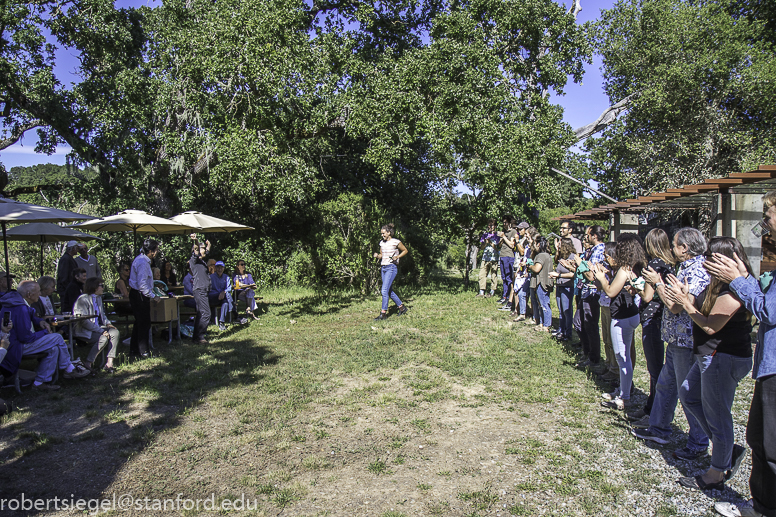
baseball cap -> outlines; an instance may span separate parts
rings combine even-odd
[[[517,225],[517,228],[521,229],[525,229],[529,228],[530,225],[527,222],[523,221]]]
[[[225,263],[222,261],[217,261],[215,264],[215,266],[224,266],[225,268]]]
[[[67,242],[66,247],[69,248],[74,247],[79,245],[79,243],[77,241],[73,240]]]

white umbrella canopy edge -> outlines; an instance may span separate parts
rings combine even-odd
[[[227,233],[236,231],[247,230],[252,230],[255,228],[205,214],[197,211],[187,211],[169,218],[172,220],[198,229],[203,232],[210,233],[223,232]]]

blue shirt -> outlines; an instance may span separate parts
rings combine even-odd
[[[591,265],[597,263],[604,262],[605,258],[604,249],[605,251],[605,243],[599,243],[591,249],[590,256],[588,261]],[[586,278],[581,290],[581,297],[586,298],[590,296],[598,295],[598,290],[595,284],[586,281]]]
[[[224,273],[219,279],[218,273],[214,273],[210,275],[211,283],[210,294],[219,294],[222,292],[231,293],[232,289],[232,283],[230,277]]]
[[[693,323],[688,313],[684,310],[677,314],[672,313],[668,308],[664,306],[661,330],[661,337],[667,344],[685,348],[693,348],[693,342],[692,329]],[[706,259],[702,256],[697,256],[682,262],[679,266],[676,276],[680,283],[687,279],[690,294],[696,297],[710,284],[710,277],[703,265]]]
[[[751,312],[760,322],[758,333],[758,344],[755,349],[752,373],[754,379],[776,374],[776,289],[772,287],[763,293],[757,280],[750,275],[745,278],[741,277],[737,278],[730,283],[730,288],[739,298],[747,310]]]

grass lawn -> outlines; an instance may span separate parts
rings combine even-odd
[[[160,358],[122,365],[116,374],[63,382],[60,392],[38,394],[28,389],[13,399],[18,409],[0,421],[0,497],[54,498],[109,498],[130,493],[135,499],[192,498],[251,502],[251,509],[232,513],[236,515],[372,516],[579,515],[712,515],[713,498],[678,486],[675,478],[703,471],[709,462],[693,465],[672,460],[670,450],[684,445],[685,420],[677,410],[675,442],[663,449],[636,442],[623,415],[600,407],[601,386],[587,373],[574,368],[574,352],[496,310],[495,299],[481,299],[459,288],[460,279],[439,277],[427,286],[397,289],[410,308],[408,315],[377,323],[378,297],[336,292],[328,295],[298,288],[263,293],[266,311],[259,321],[214,335],[208,347],[184,343],[159,344]],[[741,444],[753,383],[748,377],[739,387],[735,407],[736,431]],[[717,498],[728,500],[748,494],[748,467]],[[649,387],[638,342],[637,388]],[[187,515],[230,512],[179,508],[156,514]]]

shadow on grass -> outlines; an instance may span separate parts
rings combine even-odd
[[[205,346],[188,342],[158,343],[156,351],[160,357],[133,362],[125,356],[126,348],[120,349],[119,368],[115,374],[103,374],[79,380],[59,380],[62,389],[56,392],[37,392],[28,388],[20,395],[5,389],[2,396],[12,398],[16,411],[0,419],[0,444],[0,499],[17,498],[24,494],[26,498],[90,498],[109,497],[104,492],[114,481],[117,473],[150,445],[159,434],[182,425],[204,399],[226,387],[248,386],[261,381],[264,367],[278,365],[282,357],[251,339],[224,341],[220,335],[218,341]],[[88,349],[76,349],[77,355],[86,355]],[[18,514],[31,515],[37,512],[28,510]],[[231,408],[227,399],[222,405]]]

